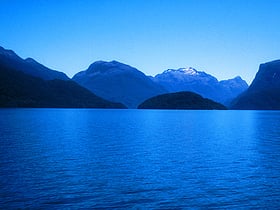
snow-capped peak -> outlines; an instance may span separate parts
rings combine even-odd
[[[176,70],[174,69],[169,69],[163,72],[166,73],[173,73],[171,72],[175,73],[178,72],[189,75],[198,75],[199,73],[197,70],[191,67],[187,67],[189,68],[180,68]]]
[[[197,75],[198,73],[198,71],[191,67],[187,68],[184,68],[178,69],[184,72],[184,74],[193,75]]]

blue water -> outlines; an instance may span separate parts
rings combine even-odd
[[[0,109],[0,209],[30,208],[57,209],[75,209],[79,208],[102,209],[148,208],[155,209],[215,208],[238,209],[259,208],[278,209],[280,204],[280,112],[266,111],[187,111],[131,110],[61,109]]]

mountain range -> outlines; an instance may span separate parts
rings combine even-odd
[[[278,93],[280,92],[280,60],[270,62],[261,64],[258,73],[250,86],[239,76],[232,79],[219,81],[213,76],[202,71],[198,71],[192,67],[176,69],[169,69],[153,77],[146,75],[134,67],[115,61],[108,62],[102,61],[98,61],[91,64],[86,70],[78,72],[71,80],[65,73],[48,68],[31,58],[23,59],[14,52],[0,47],[0,107],[84,107],[107,108],[136,108],[142,103],[148,99],[159,95],[168,94],[176,92],[193,92],[201,96],[226,105],[230,104],[228,108],[237,109],[280,109],[280,98]]]
[[[119,103],[114,103],[103,99],[97,96],[85,88],[82,87],[67,77],[64,73],[52,70],[38,63],[32,59],[23,60],[12,51],[0,48],[0,107],[44,107],[83,108],[125,108],[125,106]]]
[[[189,91],[194,92],[201,95],[206,98],[208,98],[221,103],[227,105],[237,96],[248,88],[246,81],[242,80],[240,76],[238,76],[232,79],[219,81],[213,76],[202,71],[198,71],[192,67],[188,68],[181,68],[176,70],[174,69],[169,69],[160,74],[157,74],[152,80],[161,85],[167,89],[171,94],[172,92]]]
[[[191,91],[218,102],[227,105],[231,102],[231,100],[247,89],[248,87],[247,83],[239,77],[227,80],[219,81],[213,76],[204,72],[197,71],[193,68],[183,68],[176,70],[170,69],[165,71],[161,74],[156,75],[155,77],[147,76],[135,68],[115,61],[107,62],[99,61],[90,65],[88,69],[80,72],[73,76],[73,80],[100,96],[108,100],[125,104],[128,108],[135,108],[143,101],[151,97],[166,93],[170,93],[184,91]]]

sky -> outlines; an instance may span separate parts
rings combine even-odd
[[[0,46],[13,50],[20,56],[24,58],[31,57],[50,68],[65,72],[70,77],[81,70],[85,70],[92,63],[98,60],[110,61],[115,60],[131,65],[148,75],[155,75],[167,69],[175,69],[183,67],[192,67],[200,71],[204,71],[216,77],[220,80],[232,78],[239,75],[249,83],[252,81],[261,63],[272,61],[280,58],[280,0],[274,0],[58,0],[0,0]]]

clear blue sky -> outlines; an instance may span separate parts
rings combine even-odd
[[[149,75],[154,75],[167,69],[191,66],[199,70],[205,71],[215,76],[220,80],[230,78],[239,75],[249,82],[253,79],[260,63],[266,62],[280,58],[280,0],[274,0],[71,0],[0,0],[0,45],[5,48],[12,49],[22,57],[31,57],[51,68],[62,71],[71,76],[79,71],[86,69],[91,63],[97,60],[117,60],[135,67]]]

